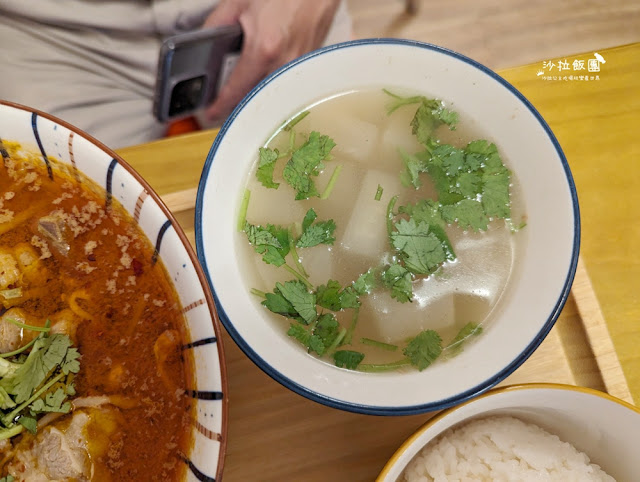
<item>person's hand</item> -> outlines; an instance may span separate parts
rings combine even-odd
[[[229,114],[246,93],[268,74],[287,62],[303,54],[321,46],[328,32],[341,0],[222,0],[205,21],[203,27],[210,27],[240,23],[244,33],[243,49],[235,68],[212,105],[207,108],[206,117],[212,120],[221,120]]]

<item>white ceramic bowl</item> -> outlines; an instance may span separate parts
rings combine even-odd
[[[496,389],[473,400],[442,412],[430,420],[415,433],[401,446],[387,463],[378,477],[376,482],[396,482],[408,464],[422,448],[449,428],[472,419],[495,415],[510,415],[538,425],[588,455],[591,461],[619,481],[637,480],[640,465],[637,456],[637,448],[640,443],[640,410],[636,407],[602,392],[586,388],[554,384],[527,384]]]
[[[427,44],[393,39],[373,39],[348,42],[318,50],[290,63],[263,81],[243,100],[223,126],[208,155],[199,186],[196,209],[196,238],[198,255],[211,284],[221,320],[237,344],[263,370],[285,386],[309,398],[333,407],[369,414],[409,414],[444,408],[478,395],[505,378],[529,357],[552,327],[567,298],[577,262],[580,230],[577,197],[569,167],[558,143],[544,120],[517,90],[489,69],[459,54]],[[285,342],[285,330],[266,319],[264,308],[252,300],[239,268],[238,245],[247,241],[235,228],[245,182],[257,158],[257,153],[281,122],[323,98],[356,89],[385,87],[418,92],[451,102],[454,108],[480,124],[487,137],[495,142],[521,185],[528,226],[521,232],[524,257],[519,272],[513,274],[491,322],[477,342],[455,358],[420,372],[368,374],[340,369],[314,359],[292,343]]]
[[[43,162],[53,158],[78,170],[104,188],[107,196],[120,202],[135,220],[157,250],[159,257],[172,278],[187,320],[187,331],[191,340],[183,349],[193,350],[195,365],[195,386],[184,387],[195,399],[197,417],[193,424],[194,445],[184,460],[189,468],[187,480],[210,480],[221,477],[222,473],[226,443],[228,401],[226,371],[218,321],[213,300],[204,275],[193,250],[179,225],[154,191],[123,159],[98,141],[76,128],[47,114],[19,105],[0,102],[0,139],[17,142],[28,152],[41,153]]]

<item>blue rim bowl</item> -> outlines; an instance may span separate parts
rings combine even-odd
[[[195,228],[197,253],[211,287],[220,319],[234,341],[255,364],[275,380],[296,393],[327,406],[358,413],[378,415],[408,415],[443,409],[471,399],[501,382],[527,360],[551,330],[568,297],[577,266],[580,237],[580,220],[577,194],[569,166],[559,144],[547,123],[527,99],[514,87],[490,69],[463,55],[440,47],[416,41],[380,38],[350,41],[317,50],[294,60],[265,78],[243,99],[223,125],[208,154],[198,188],[195,215]],[[311,104],[335,91],[344,82],[343,92],[352,89],[348,79],[357,70],[366,70],[363,75],[374,76],[374,85],[381,86],[380,78],[393,79],[393,74],[375,64],[378,57],[402,72],[403,65],[413,65],[415,70],[425,69],[424,80],[426,94],[431,93],[430,82],[438,82],[438,76],[446,76],[442,84],[463,84],[462,94],[485,96],[498,114],[488,110],[487,117],[495,116],[510,129],[526,127],[545,147],[543,154],[552,159],[545,164],[523,167],[529,177],[519,176],[525,195],[530,178],[537,178],[536,170],[552,169],[545,180],[538,180],[537,190],[530,198],[552,203],[545,208],[549,217],[560,216],[547,227],[557,232],[540,240],[530,213],[528,230],[533,231],[526,252],[557,249],[563,253],[551,256],[549,282],[539,279],[530,282],[529,291],[537,290],[534,302],[543,304],[533,320],[524,326],[533,325],[526,336],[498,367],[488,368],[487,374],[460,382],[460,386],[436,395],[412,398],[413,389],[396,400],[383,400],[389,392],[397,390],[397,383],[371,374],[357,374],[339,381],[357,394],[350,398],[330,392],[331,380],[323,384],[316,379],[340,377],[335,368],[314,360],[301,350],[299,363],[316,363],[317,376],[291,376],[278,356],[266,352],[260,337],[250,341],[248,329],[237,325],[241,321],[230,313],[229,296],[235,296],[234,303],[250,305],[248,289],[228,295],[230,281],[218,273],[236,271],[234,250],[217,244],[224,230],[235,231],[235,220],[243,185],[229,197],[220,195],[237,175],[233,163],[243,163],[249,152],[254,153],[246,166],[253,166],[258,149],[284,118],[290,118]],[[264,124],[263,119],[250,120],[285,96],[293,107],[280,117],[274,117],[262,134],[253,134]],[[312,78],[307,83],[304,76],[322,61],[338,74]],[[553,184],[561,194],[557,210],[553,200],[545,200],[556,195],[553,187],[546,184]],[[464,109],[464,101],[435,94]],[[293,80],[305,85],[301,94],[291,87]],[[499,116],[504,114],[519,124],[513,127]],[[501,114],[503,103],[514,107]],[[468,360],[460,366],[473,370]],[[499,135],[491,138],[501,147]],[[480,339],[491,337],[490,328]],[[426,69],[422,57],[432,62]],[[480,349],[477,342],[469,352]],[[510,135],[521,135],[515,129]],[[538,249],[540,243],[549,245]]]

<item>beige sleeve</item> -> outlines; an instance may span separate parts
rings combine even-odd
[[[218,2],[217,0],[152,0],[152,8],[156,31],[162,35],[170,35],[199,28]]]

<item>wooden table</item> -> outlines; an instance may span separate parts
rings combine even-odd
[[[600,72],[588,72],[589,59],[595,59],[594,52],[541,61],[537,63],[499,72],[529,99],[551,126],[566,154],[576,182],[582,217],[581,261],[570,298],[553,330],[535,354],[506,381],[512,383],[543,381],[578,384],[608,391],[622,398],[640,400],[640,308],[640,216],[637,208],[640,204],[640,43],[598,52],[607,62],[597,62]],[[377,417],[352,414],[324,407],[287,391],[252,364],[224,332],[223,337],[229,376],[229,426],[225,481],[274,480],[283,481],[372,480],[402,441],[432,415]],[[216,131],[204,131],[119,150],[119,154],[135,167],[168,204],[193,243],[193,206],[196,185]]]

